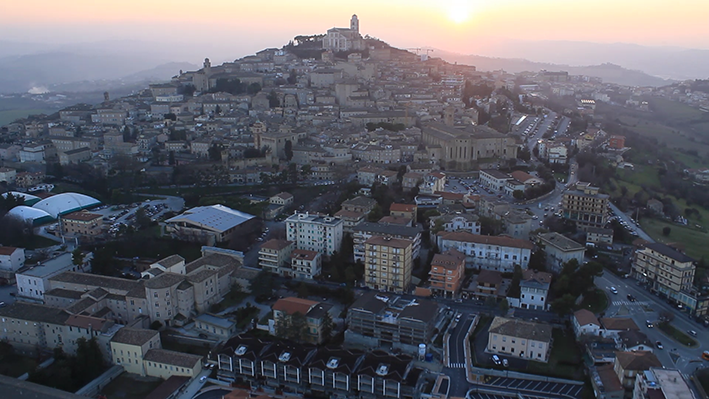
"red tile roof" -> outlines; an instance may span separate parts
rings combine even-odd
[[[390,212],[415,212],[416,210],[416,205],[412,204],[408,204],[392,203],[390,207]]]
[[[15,252],[18,248],[14,247],[6,246],[0,246],[0,255],[10,255]]]
[[[294,297],[280,298],[271,308],[275,311],[280,311],[290,315],[297,313],[304,315],[306,315],[311,308],[319,303],[311,300]]]
[[[468,242],[481,244],[502,246],[528,249],[532,250],[534,246],[530,241],[502,236],[493,236],[479,235],[466,232],[447,232],[443,231],[438,233],[441,238],[445,240]]]

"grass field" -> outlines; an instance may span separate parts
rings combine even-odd
[[[635,164],[633,170],[627,169],[618,169],[617,174],[621,180],[640,186],[645,186],[649,188],[660,188],[661,185],[658,176],[658,168],[651,165],[639,165]]]
[[[709,234],[694,228],[677,225],[673,223],[656,219],[642,219],[640,223],[643,230],[649,234],[654,239],[659,242],[666,243],[671,243],[673,242],[680,243],[685,246],[685,250],[688,255],[698,260],[703,257],[709,260]],[[669,236],[665,236],[661,233],[664,227],[670,227],[671,231]]]
[[[525,372],[561,378],[581,380],[583,378],[582,353],[577,346],[574,334],[556,328],[552,330],[553,343],[548,363],[544,363],[529,361]]]

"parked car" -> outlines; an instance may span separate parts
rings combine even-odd
[[[503,365],[504,367],[508,367],[509,365],[508,359],[504,358],[506,359],[503,359]]]
[[[501,361],[498,355],[492,355],[492,360],[495,365],[501,365]]]
[[[656,345],[657,348],[662,350],[663,348],[664,350],[664,347],[662,343],[660,342],[662,341],[658,341],[657,340]]]

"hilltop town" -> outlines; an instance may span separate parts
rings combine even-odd
[[[198,71],[180,71],[168,82],[156,83],[127,97],[113,98],[107,91],[101,104],[76,104],[51,115],[29,116],[1,128],[0,175],[0,382],[5,390],[33,392],[46,398],[124,397],[126,389],[144,389],[136,397],[165,398],[248,397],[435,398],[613,398],[696,397],[708,375],[697,366],[709,359],[709,275],[705,261],[709,199],[707,192],[709,142],[701,134],[709,106],[707,85],[699,81],[658,88],[626,87],[560,71],[512,74],[444,62],[428,49],[398,49],[360,32],[360,20],[353,14],[348,27],[295,37],[287,44],[216,66],[207,58]]]

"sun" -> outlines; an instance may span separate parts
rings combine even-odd
[[[450,20],[456,24],[460,24],[466,22],[470,18],[472,9],[472,0],[448,0],[446,7],[447,15]]]

